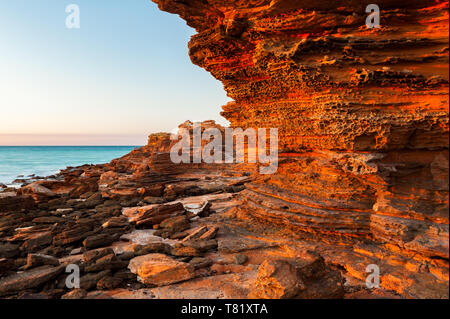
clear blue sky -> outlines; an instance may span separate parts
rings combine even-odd
[[[178,16],[159,11],[156,5],[149,0],[1,0],[0,5],[0,145],[49,145],[53,144],[80,145],[103,145],[115,144],[116,137],[120,144],[143,145],[149,132],[170,131],[186,120],[199,120],[212,119],[227,124],[219,115],[221,105],[229,101],[220,83],[204,70],[192,64],[188,56],[187,42],[194,32]],[[67,15],[64,8],[72,3],[80,6],[81,29],[67,29],[65,23]]]

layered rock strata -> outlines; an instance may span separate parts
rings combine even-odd
[[[448,110],[448,1],[409,1],[381,0],[376,3],[381,8],[381,28],[368,29],[366,25],[366,6],[372,2],[351,1],[261,0],[255,1],[219,0],[197,1],[153,0],[161,10],[177,14],[197,31],[188,45],[191,61],[205,69],[222,82],[227,93],[234,101],[224,106],[222,115],[230,121],[232,127],[249,128],[279,128],[280,162],[278,172],[272,176],[253,175],[254,179],[242,194],[241,215],[301,231],[305,238],[337,243],[369,242],[393,253],[421,260],[423,273],[429,273],[438,260],[440,272],[444,269],[444,281],[448,282],[449,235],[448,224],[449,115]]]
[[[250,179],[247,175],[236,171],[229,174],[218,166],[206,165],[186,165],[181,172],[173,169],[173,163],[163,157],[174,143],[167,134],[150,135],[149,144],[107,164],[67,168],[57,175],[28,183],[17,190],[7,189],[0,193],[0,298],[40,299],[125,298],[247,298],[253,291],[253,286],[266,287],[271,278],[278,280],[277,272],[289,276],[291,281],[280,280],[276,291],[252,294],[259,298],[284,298],[291,297],[314,298],[342,298],[354,289],[344,289],[342,276],[337,266],[327,263],[318,254],[310,254],[304,249],[295,254],[285,254],[285,243],[261,235],[262,228],[251,231],[235,217],[234,208],[241,203],[236,198]],[[68,273],[78,266],[80,273],[80,289],[67,286]],[[258,269],[263,260],[275,258],[279,261],[273,263],[273,274]],[[202,126],[223,129],[212,122],[205,122]],[[193,123],[188,122],[180,126],[191,128]],[[290,292],[279,295],[278,290]]]

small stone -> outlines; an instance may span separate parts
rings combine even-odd
[[[25,266],[25,270],[40,266],[45,265],[59,266],[60,263],[59,263],[58,259],[52,256],[41,254],[28,254],[27,260],[27,264]]]
[[[56,213],[63,215],[63,214],[67,214],[73,212],[73,208],[59,208],[61,209],[56,209]]]
[[[201,254],[200,253],[196,248],[182,245],[180,244],[173,246],[170,253],[170,254],[174,256],[181,257],[193,257],[198,256]]]
[[[106,234],[97,234],[99,235],[95,235],[87,237],[83,242],[84,246],[89,249],[109,245],[119,238],[119,236],[112,235]]]
[[[119,287],[123,284],[123,280],[119,278],[115,277],[107,276],[105,277],[104,277],[98,281],[96,287],[100,290],[111,290]]]
[[[217,240],[213,239],[211,240],[199,240],[189,241],[183,242],[183,245],[194,248],[200,252],[206,252],[210,250],[216,249],[218,247],[218,243]]]
[[[79,247],[79,248],[72,249],[70,253],[70,255],[77,255],[83,253],[84,249],[83,247]]]
[[[190,233],[191,234],[187,236],[181,241],[183,242],[191,240],[194,240],[198,238],[203,235],[203,234],[207,232],[207,230],[208,230],[206,226],[201,226],[196,228]]]
[[[144,198],[144,202],[148,204],[162,204],[166,201],[161,197],[154,197],[148,196]]]
[[[248,257],[246,255],[242,254],[237,254],[233,255],[233,256],[235,264],[241,265],[245,263],[246,261],[247,263]]]
[[[95,263],[90,264],[85,266],[85,272],[96,272],[108,269],[111,269],[116,261],[118,261],[118,260],[114,254],[110,254],[102,257],[96,260]]]
[[[80,278],[80,286],[82,289],[89,290],[95,287],[96,287],[97,282],[104,277],[108,276],[111,274],[111,270],[105,270],[98,273],[92,273],[85,275]]]
[[[114,276],[114,277],[119,278],[126,281],[135,281],[137,280],[137,276],[127,269],[123,270],[121,270],[115,273]]]
[[[86,263],[91,263],[100,258],[107,255],[114,254],[114,250],[111,248],[102,248],[98,249],[87,251],[83,254],[83,258]]]
[[[126,251],[116,256],[118,257],[118,258],[123,261],[128,260],[129,260],[135,257],[135,256],[134,252],[130,251]]]
[[[33,219],[32,223],[49,224],[61,223],[65,221],[65,219],[63,218],[52,216],[46,216],[44,217],[40,217]]]
[[[154,242],[156,243],[152,243],[145,245],[136,245],[134,248],[134,255],[137,256],[146,255],[152,253],[162,253],[166,254],[170,252],[172,247],[168,244],[160,242]]]
[[[212,260],[208,258],[204,258],[196,257],[189,262],[195,269],[199,269],[209,267],[213,264]]]
[[[129,224],[128,218],[124,216],[120,216],[118,217],[113,217],[111,218],[102,225],[103,228],[107,228],[122,227],[128,226]]]
[[[177,239],[175,240],[183,239],[188,236],[190,235],[188,231],[184,231],[182,232],[178,232],[171,235],[170,234],[170,239]]]
[[[216,236],[219,229],[219,228],[214,226],[210,228],[207,228],[209,229],[198,238],[202,240],[207,240],[214,239]]]

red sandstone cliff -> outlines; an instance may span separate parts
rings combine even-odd
[[[365,24],[367,1],[239,0],[154,0],[162,10],[177,14],[198,32],[188,43],[192,62],[204,68],[223,83],[228,95],[235,100],[224,107],[222,115],[230,121],[232,127],[279,128],[280,166],[276,175],[268,176],[254,175],[255,179],[242,194],[241,215],[275,223],[302,231],[305,236],[320,241],[339,243],[363,241],[373,248],[353,248],[356,255],[384,258],[387,267],[397,267],[397,272],[410,271],[421,275],[406,284],[410,277],[397,274],[386,276],[385,284],[413,295],[416,288],[404,288],[424,283],[429,287],[442,280],[448,284],[449,235],[448,228],[448,148],[449,144],[448,81],[448,1],[411,1],[381,0],[377,2],[381,10],[381,29],[368,29]],[[347,270],[362,278],[363,271],[352,265],[345,265]],[[422,266],[412,265],[418,260]]]

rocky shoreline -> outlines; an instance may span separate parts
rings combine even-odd
[[[369,250],[380,249],[373,246],[351,243],[336,245],[322,240],[314,241],[276,224],[264,223],[239,209],[246,186],[253,179],[248,172],[235,166],[222,167],[214,164],[189,165],[178,171],[174,170],[168,156],[171,142],[168,134],[150,135],[149,144],[105,165],[88,165],[66,169],[52,179],[36,181],[21,187],[12,194],[11,190],[0,194],[0,297],[5,298],[62,299],[99,298],[350,298],[444,297],[449,282],[435,280],[432,287],[423,287],[424,283],[416,282],[421,290],[404,292],[405,286],[388,285],[381,289],[369,290],[365,284],[365,269],[360,269],[380,252]],[[78,265],[80,273],[80,289],[67,288],[70,265]],[[206,121],[205,127],[216,124]],[[444,261],[435,260],[436,265]]]
[[[386,0],[377,3],[382,11],[380,28],[367,28],[366,4],[360,1],[318,2],[295,0],[241,1],[153,0],[161,10],[177,14],[197,31],[189,43],[189,54],[193,63],[205,69],[224,84],[224,89],[233,101],[224,106],[222,114],[230,123],[230,128],[278,128],[278,164],[276,173],[269,175],[260,174],[258,164],[176,164],[171,161],[169,151],[174,142],[167,133],[151,134],[147,145],[107,164],[69,168],[54,177],[29,183],[18,189],[5,189],[0,195],[0,297],[9,298],[449,298],[449,159],[448,0],[423,0],[410,3]],[[67,265],[80,269],[80,289],[67,289]],[[379,287],[368,287],[369,269],[379,269]],[[212,121],[206,121],[201,128],[225,129]],[[194,123],[186,122],[179,126],[192,132]]]

